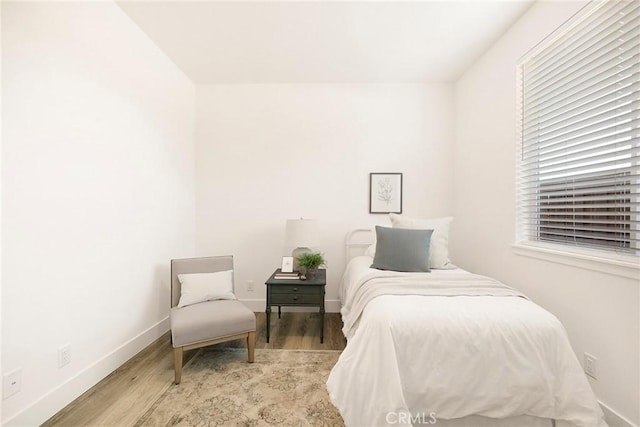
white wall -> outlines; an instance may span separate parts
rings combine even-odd
[[[402,172],[404,180],[404,213],[418,216],[446,215],[451,213],[453,122],[453,86],[446,84],[423,85],[341,84],[277,84],[273,85],[214,85],[197,87],[196,173],[197,177],[197,228],[196,247],[199,255],[234,254],[236,263],[236,287],[240,298],[252,301],[251,308],[264,311],[264,282],[291,249],[284,247],[285,219],[301,217],[319,219],[322,232],[322,243],[318,249],[326,254],[328,262],[327,310],[338,311],[337,289],[344,266],[344,238],[348,230],[377,223],[389,225],[388,216],[368,214],[369,172]],[[255,281],[255,292],[246,292],[246,280]]]
[[[584,2],[537,2],[456,84],[456,126],[454,212],[456,220],[451,243],[453,260],[463,267],[476,272],[496,277],[528,294],[532,299],[559,317],[567,329],[572,345],[581,362],[585,350],[598,358],[598,380],[590,382],[598,398],[606,405],[635,424],[640,424],[640,328],[639,281],[546,261],[515,255],[511,246],[515,237],[516,61],[582,6]]]
[[[2,92],[3,114],[2,176],[2,283],[3,371],[22,369],[22,392],[3,401],[3,422],[12,425],[38,425],[168,329],[169,285],[169,258],[194,254],[195,191],[193,166],[195,87],[113,2],[2,2]],[[71,364],[57,368],[57,348],[65,344],[71,345]]]
[[[2,288],[1,284],[2,270],[2,228],[0,225],[0,373],[4,372],[2,368],[2,357],[3,353],[2,336],[2,318],[1,314],[2,300]],[[3,135],[2,126],[2,103],[0,98],[0,166],[2,163],[2,133]],[[3,70],[2,61],[2,31],[0,31],[0,83],[2,80],[2,68]],[[2,175],[0,172],[0,201],[2,196]],[[2,418],[2,406],[0,403],[0,425]],[[0,5],[0,24],[2,21],[2,8]],[[2,210],[0,207],[0,224],[2,224]]]

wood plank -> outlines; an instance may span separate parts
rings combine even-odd
[[[174,377],[173,362],[173,349],[170,342],[170,333],[167,333],[75,400],[43,424],[43,426],[82,426],[133,425],[138,418],[143,415],[168,387],[172,386]],[[318,313],[300,312],[284,312],[279,320],[272,312],[271,327],[271,342],[266,344],[266,315],[262,312],[256,313],[257,327],[255,348],[325,350],[342,350],[346,345],[341,331],[342,323],[339,313],[325,313],[325,342],[320,344],[320,318]],[[217,344],[217,347],[246,348],[246,339]],[[185,364],[196,354],[198,350],[184,351],[184,360]]]

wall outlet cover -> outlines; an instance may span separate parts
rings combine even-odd
[[[585,373],[594,379],[597,379],[597,358],[594,356],[590,354],[585,352],[584,354],[584,358],[583,362],[584,368]]]
[[[21,388],[21,369],[19,368],[3,375],[3,399],[6,399],[11,396],[19,392]]]
[[[62,346],[58,348],[58,367],[61,368],[69,364],[71,355],[70,354],[70,345],[68,344]]]

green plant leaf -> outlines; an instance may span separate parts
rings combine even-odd
[[[302,267],[310,268],[315,267],[320,267],[326,265],[326,261],[322,253],[317,252],[312,253],[306,253],[301,255],[297,257],[298,265]]]

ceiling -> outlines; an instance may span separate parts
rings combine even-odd
[[[117,2],[128,16],[197,84],[236,83],[387,83],[454,82],[513,23],[525,12],[534,0],[490,1],[252,1],[125,1]]]

